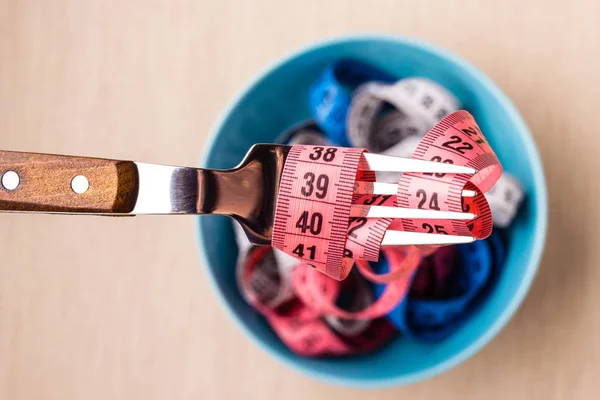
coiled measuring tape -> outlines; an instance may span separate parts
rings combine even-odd
[[[331,303],[328,298],[321,297],[319,290],[312,290],[321,286],[320,279],[329,280],[328,278],[318,275],[310,275],[311,279],[304,278],[295,280],[295,290],[304,302],[318,309],[324,314],[329,309],[336,309],[333,313],[325,314],[324,318],[335,330],[347,336],[355,336],[367,328],[373,319],[386,313],[396,305],[406,291],[408,280],[403,282],[397,281],[394,286],[403,285],[403,289],[399,291],[390,291],[383,307],[381,302],[375,311],[371,306],[374,301],[370,288],[364,279],[354,279],[355,287],[353,300],[343,308],[345,312],[338,312],[337,306]],[[327,140],[314,121],[306,121],[290,128],[279,137],[277,142],[288,144],[311,144],[315,145],[322,144]],[[303,270],[304,266],[299,266],[298,272],[304,275],[312,273]],[[370,272],[359,266],[358,270],[371,277]],[[416,268],[418,264],[415,260],[411,268]],[[276,254],[285,254],[278,250],[275,250]],[[346,292],[354,292],[350,289],[346,288]],[[352,318],[344,318],[350,314],[352,314]],[[284,284],[288,287],[292,282]],[[394,274],[398,275],[397,267]],[[347,284],[347,278],[342,285]],[[397,256],[395,260],[401,260]],[[364,290],[369,287],[369,291]]]
[[[381,346],[387,342],[395,335],[396,331],[391,324],[382,319],[359,323],[343,321],[331,316],[327,316],[314,307],[310,303],[294,297],[283,303],[275,306],[269,302],[269,298],[265,298],[264,292],[269,293],[277,293],[281,291],[275,287],[268,287],[262,286],[258,288],[254,285],[254,274],[267,275],[258,269],[270,268],[268,264],[274,261],[266,258],[273,250],[268,247],[251,247],[248,252],[246,257],[239,259],[237,269],[238,286],[248,303],[264,316],[273,329],[284,343],[293,351],[298,354],[308,356],[331,355],[340,355],[367,352]],[[330,280],[335,284],[330,286],[324,281],[320,287],[321,294],[333,302],[340,295],[338,282]],[[363,288],[353,294],[362,304],[369,303],[365,299],[373,299],[370,295],[365,298]],[[268,284],[276,286],[275,280],[267,280]]]
[[[350,146],[346,133],[346,116],[353,92],[358,86],[368,81],[393,82],[398,79],[384,71],[358,60],[350,59],[343,59],[328,65],[310,89],[309,100],[310,108],[317,123],[335,145]]]
[[[298,265],[293,272],[292,279],[295,293],[303,302],[322,313],[331,315],[341,318],[353,320],[358,319],[373,319],[387,314],[404,298],[409,288],[410,278],[421,262],[421,258],[416,248],[411,247],[406,250],[392,249],[384,249],[385,257],[392,273],[401,271],[402,275],[387,284],[381,294],[375,302],[362,310],[354,311],[343,310],[336,305],[331,296],[327,296],[327,293],[338,293],[341,282],[330,278],[305,264]],[[358,269],[362,274],[365,270],[364,261],[358,263],[364,265]],[[366,270],[371,271],[370,266]]]
[[[410,296],[414,298],[442,298],[446,296],[447,292],[449,279],[455,272],[458,262],[458,250],[456,246],[445,246],[440,248],[432,255],[424,259],[416,272],[410,287]]]
[[[415,136],[420,138],[439,121],[447,115],[459,110],[460,104],[455,97],[438,84],[425,78],[405,78],[392,85],[376,82],[369,82],[358,88],[350,106],[347,125],[350,142],[357,147],[365,147],[371,151],[379,152],[384,151],[410,137]],[[389,126],[391,130],[386,130],[376,125],[378,120]]]
[[[318,145],[332,145],[331,141],[325,136],[317,124],[312,120],[308,120],[295,125],[289,128],[276,139],[276,143],[279,143],[289,145],[299,145],[303,144]]]
[[[259,266],[255,268],[250,280],[248,283],[258,298],[259,303],[264,304],[268,307],[273,308],[278,306],[288,301],[294,297],[293,290],[291,284],[291,275],[293,268],[299,263],[296,259],[274,248],[273,251],[266,253],[259,261]],[[235,235],[238,246],[238,263],[244,262],[253,246],[247,238],[244,231],[237,222],[233,221]]]
[[[353,99],[348,115],[347,125],[349,138],[352,145],[356,147],[364,147],[371,151],[379,153],[386,150],[409,137],[416,137],[420,139],[425,135],[429,127],[427,123],[421,119],[410,116],[394,109],[383,111],[385,102],[376,96],[377,91],[386,87],[385,85],[376,83],[367,83],[359,88]]]
[[[485,194],[491,209],[495,227],[506,228],[511,224],[515,217],[524,198],[524,191],[516,179],[505,172],[498,180],[494,186]]]
[[[336,304],[341,308],[350,312],[356,312],[370,307],[375,302],[373,290],[366,280],[356,273],[351,273],[348,279],[343,281],[342,288],[336,300]],[[351,319],[341,318],[331,314],[325,314],[323,318],[336,331],[345,336],[351,337],[359,335],[367,330],[372,320],[370,319]]]
[[[429,79],[415,77],[401,80],[394,84],[386,84],[379,82],[369,82],[359,87],[354,94],[347,117],[347,129],[350,142],[354,147],[364,147],[371,151],[386,155],[409,158],[417,147],[425,133],[444,116],[459,109],[460,103],[453,95],[441,86]],[[485,195],[491,208],[495,226],[503,228],[508,227],[514,218],[523,198],[523,191],[517,180],[508,174],[503,174],[499,180]],[[377,181],[390,182],[398,181],[401,174],[392,172],[377,172]]]
[[[495,269],[495,279],[504,261],[504,246],[498,234],[494,233],[486,240],[455,246],[458,251],[458,261],[450,277],[444,283],[446,287],[443,295],[433,296],[429,293],[430,298],[424,298],[420,295],[416,297],[412,292],[394,309],[387,316],[397,328],[405,335],[416,340],[427,342],[437,342],[445,339],[461,327],[481,302],[485,294],[485,288],[492,284],[492,274]],[[380,285],[375,288],[376,292],[381,295],[385,288]],[[417,275],[412,284],[416,284]]]
[[[386,84],[378,82],[370,82],[361,86],[356,90],[348,112],[347,125],[348,135],[352,145],[358,147],[364,147],[371,151],[391,156],[410,158],[423,137],[431,127],[447,114],[457,111],[459,107],[459,103],[457,99],[439,85],[425,78],[406,78],[394,84]],[[377,181],[384,182],[397,182],[402,174],[395,172],[379,172],[377,174]]]
[[[460,102],[448,91],[440,85],[429,79],[421,77],[411,77],[399,81],[393,85],[384,87],[375,92],[375,96],[395,106],[397,109],[406,114],[423,120],[428,124],[429,128],[433,127],[436,123],[446,116],[460,109]]]
[[[412,219],[398,219],[397,226],[407,231],[473,236],[481,240],[490,235],[492,228],[492,215],[483,193],[492,187],[503,171],[499,162],[471,115],[465,111],[458,111],[446,117],[427,133],[415,151],[413,158],[469,166],[478,170],[474,175],[454,174],[426,174],[404,173],[400,180],[397,196],[355,195],[355,188],[369,188],[368,181],[373,179],[372,173],[361,159],[364,149],[298,145],[292,146],[284,166],[276,205],[272,245],[337,280],[345,279],[355,259],[373,261],[378,260],[381,241],[392,220],[385,218],[365,218],[367,205],[387,205],[423,209],[474,213],[477,217],[471,221]],[[463,189],[475,190],[476,196],[464,199],[461,194]],[[359,214],[350,218],[351,210]]]
[[[386,155],[408,158],[411,157],[418,144],[427,131],[424,127],[424,124],[419,120],[396,111],[390,111],[375,122],[371,139],[370,149],[374,152]]]
[[[443,301],[423,299],[416,299],[408,298],[407,315],[410,325],[426,328],[434,328],[440,326],[446,326],[459,315],[464,315],[463,311],[482,289],[490,275],[492,266],[491,250],[487,241],[479,241],[465,245],[458,246],[460,260],[454,281],[450,278],[448,287],[455,293],[449,293],[450,298]]]

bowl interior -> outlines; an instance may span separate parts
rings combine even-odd
[[[546,226],[546,189],[538,153],[526,127],[512,105],[492,83],[474,68],[454,56],[425,44],[396,38],[362,37],[329,42],[296,54],[271,69],[250,86],[227,112],[214,133],[214,139],[205,156],[205,167],[226,169],[239,163],[250,146],[256,143],[272,142],[289,126],[310,117],[308,105],[308,88],[327,64],[342,57],[355,57],[380,67],[399,77],[424,76],[441,83],[459,98],[465,109],[472,113],[497,154],[506,171],[517,177],[525,189],[527,199],[508,235],[509,247],[503,273],[491,294],[470,321],[446,341],[435,345],[427,345],[400,338],[376,353],[337,359],[314,359],[297,357],[283,345],[265,322],[242,298],[236,287],[234,272],[237,247],[229,219],[225,217],[199,217],[200,243],[208,270],[225,305],[247,333],[277,358],[319,379],[354,386],[385,386],[418,380],[440,372],[464,360],[491,339],[508,320],[521,301],[535,273],[543,246]]]

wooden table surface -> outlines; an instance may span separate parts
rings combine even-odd
[[[3,215],[0,231],[0,399],[269,399],[360,399],[368,395],[381,399],[414,398],[465,399],[595,399],[600,388],[600,290],[598,153],[600,149],[600,3],[596,0],[583,1],[531,0],[476,1],[228,0],[0,0],[0,129],[3,149],[98,156],[195,166],[216,117],[241,87],[271,62],[301,45],[344,33],[381,32],[416,36],[455,51],[482,69],[514,100],[534,134],[545,164],[551,207],[548,243],[540,271],[522,308],[495,340],[470,360],[439,377],[407,387],[368,392],[330,386],[307,378],[279,364],[257,348],[234,325],[215,298],[198,256],[193,217],[118,218]]]

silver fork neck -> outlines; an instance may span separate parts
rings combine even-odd
[[[137,200],[131,214],[182,214],[197,213],[201,208],[201,197],[199,190],[202,186],[204,171],[192,168],[184,168],[136,162],[139,182]],[[182,193],[186,196],[177,196]]]
[[[261,179],[256,179],[256,173],[247,167],[236,170],[218,170],[176,167],[135,162],[138,171],[139,181],[137,201],[131,214],[135,215],[162,214],[219,214],[244,216],[250,212],[250,203],[258,201],[257,195],[263,192]]]

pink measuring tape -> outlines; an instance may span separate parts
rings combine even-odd
[[[411,219],[401,219],[404,230],[411,231],[468,236],[473,236],[479,239],[487,238],[492,232],[492,215],[487,201],[483,193],[489,190],[500,177],[502,173],[502,168],[496,156],[471,115],[465,111],[458,111],[446,117],[427,133],[413,154],[414,159],[434,161],[472,167],[478,171],[473,175],[432,173],[428,174],[406,173],[402,175],[398,189],[398,203],[400,207],[473,213],[478,216],[472,221],[442,220],[438,221]],[[476,190],[477,194],[473,197],[461,197],[462,189]]]
[[[302,145],[292,146],[284,167],[276,207],[272,245],[276,248],[298,258],[305,264],[337,280],[346,279],[356,259],[360,271],[369,279],[380,282],[394,280],[407,275],[407,271],[391,271],[387,276],[378,276],[371,271],[366,261],[376,261],[379,257],[381,242],[390,225],[399,230],[469,236],[482,239],[490,235],[492,228],[492,218],[490,209],[483,193],[490,189],[502,174],[502,168],[496,156],[471,115],[465,111],[458,111],[447,116],[427,133],[413,154],[412,158],[468,166],[477,169],[476,174],[404,173],[400,179],[397,196],[368,194],[369,183],[374,181],[374,175],[362,157],[365,149]],[[478,216],[469,222],[454,220],[364,218],[370,205],[379,205],[447,211],[472,212]],[[410,269],[414,247],[402,250]],[[477,196],[463,198],[462,189],[474,190]],[[433,246],[420,249],[421,253],[431,252]]]
[[[292,285],[296,294],[303,302],[319,312],[347,319],[373,319],[385,315],[399,303],[406,295],[411,281],[411,277],[420,265],[422,258],[417,248],[411,246],[405,250],[390,248],[383,251],[395,279],[388,283],[382,295],[372,304],[365,309],[354,312],[350,312],[340,309],[335,303],[336,296],[328,296],[324,293],[335,293],[339,292],[340,281],[332,279],[305,264],[298,265],[294,270],[292,276]],[[359,260],[356,265],[362,265],[358,270],[364,275],[364,269],[370,270],[365,260]]]
[[[371,320],[365,330],[356,335],[346,336],[336,333],[324,318],[325,314],[332,315],[316,307],[313,299],[306,300],[306,296],[299,296],[275,307],[269,305],[253,285],[253,274],[260,263],[272,250],[268,247],[253,247],[248,252],[247,256],[239,259],[237,270],[238,285],[249,304],[262,314],[283,342],[295,353],[306,356],[333,355],[351,354],[370,351],[388,342],[396,333],[396,329],[388,322],[382,319]],[[340,293],[340,282],[318,273],[320,280],[317,285],[321,297],[327,298],[327,302],[333,304]],[[277,291],[276,288],[268,288],[272,291]]]

